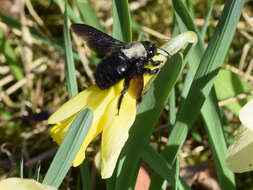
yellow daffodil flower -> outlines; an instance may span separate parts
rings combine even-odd
[[[121,150],[125,143],[128,137],[128,132],[134,121],[136,116],[136,100],[138,96],[135,92],[135,84],[131,84],[122,101],[119,113],[117,108],[118,102],[123,86],[123,81],[120,82],[106,90],[102,90],[96,85],[89,87],[71,99],[60,107],[48,120],[48,124],[55,124],[51,131],[52,138],[60,145],[64,138],[72,121],[74,120],[78,113],[86,108],[89,108],[93,110],[93,122],[83,143],[78,153],[73,162],[73,167],[79,166],[85,158],[85,151],[90,142],[99,134],[102,132],[102,173],[101,171],[102,178],[107,178],[111,177]],[[144,75],[144,86],[154,76],[148,75]],[[155,58],[157,59],[165,61],[165,56],[160,55]]]
[[[14,178],[8,178],[4,180],[0,181],[0,190],[12,190],[16,189],[21,190],[57,190],[56,188],[46,185],[40,183],[32,179]]]
[[[243,124],[238,131],[232,144],[229,146],[226,160],[227,164],[227,165],[233,172],[240,173],[244,172],[251,171],[253,170],[253,116],[253,98],[252,100],[242,107],[239,113],[239,117],[241,122]]]
[[[125,143],[128,137],[128,131],[134,122],[136,115],[136,109],[137,97],[135,84],[131,81],[130,86],[123,98],[119,112],[117,107],[119,98],[123,87],[123,82],[122,80],[108,89],[102,90],[98,88],[98,86],[92,86],[72,98],[58,109],[48,120],[48,124],[55,124],[51,130],[51,135],[54,141],[61,145],[70,125],[77,115],[84,109],[89,108],[93,110],[93,120],[92,124],[80,149],[73,162],[73,166],[79,166],[85,158],[85,151],[90,142],[98,135],[102,132],[102,170],[101,172],[102,178],[107,178],[111,177],[121,150]],[[197,37],[194,33],[189,31],[177,36],[163,46],[166,51],[175,53],[187,43],[197,43]],[[159,67],[163,65],[167,58],[163,51],[161,54],[154,57],[154,61],[159,60],[163,62]],[[144,74],[144,87],[150,83],[155,76],[154,75]],[[153,69],[155,67],[149,66]]]

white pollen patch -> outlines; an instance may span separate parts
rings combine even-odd
[[[125,56],[131,59],[132,58],[137,57],[135,58],[142,57],[146,57],[147,55],[147,53],[145,47],[139,42],[136,42],[132,43],[131,47],[126,49],[122,49],[121,51],[123,52]]]

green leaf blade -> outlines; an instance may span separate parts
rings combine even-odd
[[[68,11],[67,4],[65,4],[64,23],[64,29],[63,27],[64,35],[65,53],[65,67],[67,84],[68,94],[69,92],[68,97],[70,98],[76,95],[77,95],[78,91],[77,84],[77,80],[75,74],[75,67],[73,59],[72,46],[71,41],[70,34],[68,26],[68,18],[67,13]]]
[[[128,6],[128,0],[123,0],[117,1],[119,0],[113,0],[113,36],[117,39],[124,42],[131,42],[132,40],[132,30],[130,14]]]
[[[232,39],[232,35],[236,28],[235,21],[238,21],[240,16],[244,1],[230,0],[232,1],[227,2],[221,19],[216,29],[215,33],[204,54],[202,58],[201,63],[197,71],[195,76],[188,95],[178,114],[178,118],[170,136],[167,144],[174,146],[166,149],[169,150],[166,155],[168,156],[169,163],[173,163],[176,155],[183,143],[189,130],[188,126],[191,126],[200,111],[201,108],[213,85],[215,76],[217,75],[219,67],[222,65],[227,50]],[[229,31],[230,35],[226,36],[224,35]]]
[[[48,170],[43,182],[45,184],[53,186],[57,188],[59,187],[68,171],[71,166],[73,161],[79,150],[86,136],[91,125],[93,116],[93,112],[88,109],[86,109],[80,113],[72,123],[67,133],[52,162],[49,169]]]

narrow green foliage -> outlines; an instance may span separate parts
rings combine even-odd
[[[171,185],[172,186],[172,190],[176,190],[180,188],[181,189],[179,186],[180,181],[179,180],[179,172],[180,168],[179,159],[177,158],[173,168],[174,177],[173,182]],[[188,186],[187,188],[189,188]]]
[[[67,6],[68,12],[66,13],[67,15],[73,22],[78,23],[82,23],[82,20],[78,17],[76,15],[73,10],[68,3],[68,1],[66,0],[53,0],[53,1],[56,5],[60,6],[64,5]],[[66,11],[66,6],[65,9]]]
[[[53,186],[57,188],[59,187],[71,166],[73,161],[79,150],[87,134],[92,122],[93,115],[91,110],[87,109],[85,109],[85,110],[79,113],[79,114],[72,123],[65,137],[54,158],[50,166],[44,179],[43,183],[46,184]]]
[[[128,0],[113,0],[113,35],[115,38],[124,42],[131,42],[132,40],[132,31],[130,14],[128,6]]]
[[[23,72],[20,66],[17,64],[18,60],[17,56],[14,51],[10,44],[5,39],[3,31],[2,31],[0,27],[0,50],[3,54],[4,55],[11,70],[13,74],[16,78],[18,80],[20,80],[25,77],[24,76]]]
[[[176,112],[175,97],[175,89],[173,88],[171,92],[171,94],[169,100],[169,124],[172,125],[175,123],[176,117]]]
[[[199,41],[195,47],[189,46],[184,50],[184,56],[180,53],[172,57],[157,76],[138,108],[136,120],[130,131],[128,140],[121,153],[117,166],[111,179],[106,181],[107,189],[114,190],[134,189],[139,169],[142,161],[147,162],[154,172],[151,181],[150,189],[166,189],[169,182],[171,189],[191,189],[179,175],[179,162],[177,154],[186,140],[187,135],[193,135],[197,130],[191,132],[191,128],[197,117],[201,114],[211,150],[219,184],[222,189],[236,189],[233,173],[227,167],[225,161],[227,148],[223,132],[223,126],[218,105],[218,99],[225,99],[240,93],[248,92],[251,88],[248,84],[230,72],[222,76],[217,75],[226,55],[239,19],[245,0],[227,0],[218,24],[206,49],[204,39],[213,9],[215,0],[210,0],[210,4],[201,33],[194,23],[194,8],[191,0],[172,0],[175,11],[175,21],[178,27],[174,30],[181,33],[187,31],[194,31],[197,35]],[[41,35],[35,28],[29,27],[30,33],[34,39],[41,41],[43,45],[52,46],[57,50],[65,53],[67,90],[70,98],[78,93],[77,83],[73,58],[80,60],[79,56],[71,47],[70,30],[68,26],[68,18],[75,23],[86,23],[102,31],[104,30],[91,7],[86,1],[74,0],[81,18],[77,17],[67,0],[52,0],[55,4],[62,8],[63,3],[65,5],[64,20],[64,45],[52,39],[48,40]],[[87,134],[92,122],[93,112],[87,109],[81,112],[72,123],[44,179],[44,183],[58,188],[66,175]],[[132,26],[139,36],[138,40],[145,39],[142,28],[138,23],[131,19],[128,0],[113,0],[113,36],[120,41],[132,42]],[[160,154],[148,144],[150,138],[165,105],[168,101],[169,95],[169,125],[171,131],[164,151]],[[3,32],[0,28],[0,50],[15,77],[19,80],[24,77],[22,70],[18,64],[18,57],[8,41],[4,37]],[[86,190],[91,189],[91,180],[88,162],[86,159],[80,167],[81,176],[75,189],[81,189]],[[186,63],[188,63],[188,72],[185,78],[177,115],[176,111],[175,84],[181,73]],[[0,21],[13,28],[21,29],[21,23],[0,13]],[[239,101],[227,107],[236,114],[243,102]],[[41,164],[37,163],[34,179],[39,180]],[[23,178],[23,166],[24,162],[22,154],[19,169],[20,177]],[[215,91],[214,87],[214,81],[216,77]],[[178,46],[177,52],[182,46]],[[226,82],[226,87],[222,86]]]
[[[185,140],[190,127],[196,118],[201,108],[209,94],[212,87],[213,87],[214,79],[218,72],[219,67],[221,67],[228,48],[232,39],[236,26],[238,20],[244,3],[244,1],[229,0],[231,1],[227,1],[220,20],[216,28],[214,35],[211,40],[202,58],[201,63],[194,77],[194,79],[188,94],[184,103],[180,108],[175,126],[173,128],[168,140],[166,149],[165,149],[164,153],[169,163],[173,163],[176,157],[176,155]]]
[[[20,168],[19,172],[20,178],[23,178],[24,176],[24,153],[22,150],[21,155],[20,163],[19,170]]]
[[[182,1],[183,0],[175,1],[177,0],[172,0],[174,8],[175,8],[175,14],[177,21],[178,24],[180,29],[180,32],[189,31],[187,30],[194,31],[199,37],[199,31],[197,27],[194,23],[193,19],[187,8]],[[200,38],[199,40],[201,40]]]
[[[205,21],[203,25],[201,30],[201,34],[199,35],[201,35],[201,39],[205,40],[204,39],[207,29],[208,25],[211,15],[211,13],[212,13],[215,1],[216,0],[211,0],[210,6],[208,10],[207,17],[206,15]]]
[[[220,185],[222,188],[235,189],[235,185],[233,173],[227,168],[225,160],[226,156],[227,149],[225,139],[223,133],[222,125],[220,115],[219,107],[218,106],[218,102],[215,93],[214,88],[213,88],[210,93],[201,110],[201,113],[203,117],[205,123],[205,127],[212,152],[212,154],[214,161],[217,173],[217,175]]]
[[[185,183],[183,179],[179,177],[179,163],[177,163],[175,168],[172,168],[161,155],[150,146],[148,145],[146,145],[142,152],[142,159],[147,163],[148,163],[151,168],[164,179],[165,179],[171,184],[173,184],[173,189],[190,189],[190,187]]]
[[[186,8],[187,6],[187,9],[193,19],[195,16],[195,11],[193,5],[192,0],[186,0],[184,1]]]
[[[106,189],[113,189],[111,190],[115,189],[116,177],[117,173],[116,175],[116,172],[114,172],[111,178],[106,181]]]
[[[39,160],[36,165],[35,174],[34,175],[34,179],[37,181],[39,181],[40,176],[41,162],[40,160]]]
[[[75,0],[75,2],[80,13],[80,15],[82,19],[84,22],[85,23],[94,27],[104,32],[105,32],[105,30],[101,25],[98,20],[92,8],[90,7],[88,2],[77,0]]]
[[[82,189],[83,190],[90,190],[91,188],[91,181],[89,171],[89,166],[87,158],[80,166],[81,175]]]
[[[67,14],[68,10],[67,8],[67,4],[65,4],[64,22],[64,26],[63,30],[64,34],[65,54],[65,65],[66,77],[68,93],[68,97],[70,98],[74,96],[78,93],[77,82],[75,74],[75,67],[73,59],[72,48],[71,42],[69,29],[68,24],[68,18]]]

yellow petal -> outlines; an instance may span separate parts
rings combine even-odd
[[[75,158],[72,164],[75,167],[79,166],[83,161],[85,158],[85,153],[86,149],[91,141],[101,132],[103,128],[98,126],[99,119],[98,119],[94,122],[93,120],[93,122],[82,145]],[[54,125],[50,132],[52,137],[55,142],[60,145],[62,142],[71,124],[75,117],[75,116],[61,123],[56,123],[58,124]]]
[[[92,124],[82,145],[78,153],[73,162],[74,167],[78,166],[82,163],[85,158],[85,151],[90,142],[103,130],[103,126],[97,124],[100,122],[101,118],[105,111],[105,110],[113,99],[115,98],[115,90],[114,88],[110,88],[106,90],[101,90],[96,87],[94,88],[89,88],[89,93],[88,91],[89,96],[86,96],[85,93],[86,90],[80,93],[81,94],[74,102],[74,104],[77,104],[77,99],[79,102],[79,104],[83,104],[85,102],[86,105],[85,108],[88,107],[93,109],[93,120]],[[57,123],[51,130],[51,134],[54,140],[60,145],[63,140],[65,136],[70,125],[76,116],[78,114],[75,114],[75,115],[64,121]],[[60,109],[60,111],[55,113],[56,114],[59,119],[61,111],[66,108],[71,109],[70,105],[65,106],[65,103]],[[66,103],[73,102],[72,99]],[[84,99],[88,97],[88,100]],[[93,90],[91,94],[90,91],[92,90]]]
[[[93,121],[91,126],[80,149],[78,153],[73,162],[73,166],[75,167],[80,165],[83,161],[85,158],[85,151],[90,142],[102,131],[104,126],[99,124],[101,121],[103,117],[104,113],[108,106],[115,97],[115,89],[113,88],[108,89],[110,90],[104,90],[102,91],[107,91],[107,93],[105,97],[99,97],[103,100],[99,100],[101,104],[97,105],[96,104],[96,108],[93,113]]]
[[[98,125],[99,121],[100,120],[96,120],[96,122],[93,122],[88,132],[82,145],[75,158],[73,162],[73,166],[76,167],[80,165],[83,161],[85,158],[85,153],[86,149],[92,140],[103,130],[102,126],[100,126]]]
[[[38,182],[32,179],[13,178],[7,178],[7,179],[0,181],[0,189],[3,190],[12,190],[16,189],[21,190],[58,190],[55,188],[47,185],[41,184]]]
[[[123,99],[119,114],[117,116],[118,111],[117,107],[118,103],[118,98],[114,99],[102,119],[100,125],[104,126],[102,137],[102,173],[101,171],[102,178],[107,178],[111,177],[121,150],[125,143],[128,137],[128,133],[129,129],[132,125],[135,119],[136,113],[136,100],[130,96],[127,92]]]
[[[252,130],[253,132],[253,99],[251,100],[245,105],[240,109],[239,114],[240,121],[242,122],[244,126]]]
[[[79,94],[72,98],[64,104],[53,114],[52,114],[48,120],[48,124],[53,124],[57,122],[60,122],[66,119],[67,119],[76,113],[86,108],[90,108],[93,110],[99,109],[105,104],[107,100],[111,98],[113,92],[111,89],[103,90],[99,89],[96,85],[90,87],[79,93]]]
[[[50,133],[51,131],[51,136],[53,139],[57,144],[61,144],[68,130],[70,125],[76,116],[75,114],[74,116],[73,116],[66,120],[62,122],[58,122],[51,128]]]
[[[239,130],[233,142],[229,147],[226,160],[227,165],[233,172],[240,173],[253,170],[253,131],[243,126],[239,129]]]

